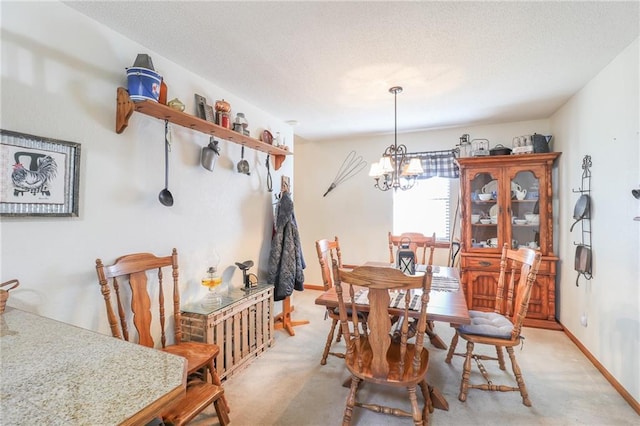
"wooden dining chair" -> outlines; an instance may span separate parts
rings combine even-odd
[[[389,414],[401,417],[412,417],[415,426],[428,423],[428,417],[433,408],[431,397],[432,388],[428,385],[426,378],[429,362],[429,352],[422,346],[426,325],[426,308],[428,303],[432,276],[432,268],[429,264],[426,272],[409,276],[394,268],[388,267],[363,266],[353,269],[339,268],[338,263],[334,262],[334,282],[338,299],[340,323],[347,345],[345,360],[346,366],[351,374],[351,385],[343,417],[343,425],[350,425],[354,407],[366,408],[377,413]],[[358,393],[362,381],[377,385],[407,388],[411,412],[401,408],[384,406],[374,403],[365,403],[358,400]],[[419,312],[416,337],[413,343],[408,343],[408,321],[402,321],[401,330],[401,338],[397,340],[391,338],[393,325],[389,314],[390,302],[398,296],[398,292],[404,292],[402,299],[405,305],[401,309],[405,318],[409,317],[410,305]],[[368,335],[359,334],[359,306],[356,302],[357,290],[353,286],[359,286],[368,292]],[[419,407],[416,390],[419,386],[424,399],[423,408]]]
[[[333,286],[332,273],[332,259],[336,259],[341,268],[342,266],[342,262],[341,251],[338,237],[336,236],[333,241],[326,239],[320,239],[315,242],[316,250],[321,270],[324,291],[328,290]]]
[[[229,423],[229,409],[221,382],[215,368],[215,358],[219,352],[218,345],[195,342],[182,342],[178,262],[177,250],[174,248],[170,256],[159,257],[149,253],[138,253],[121,256],[111,265],[104,265],[101,259],[96,259],[96,269],[101,290],[106,305],[107,315],[113,337],[133,342],[186,358],[188,375],[186,394],[179,402],[166,410],[161,416],[166,424],[184,425],[213,403],[221,426]],[[165,319],[165,289],[163,267],[171,274],[170,305],[173,311],[172,322]],[[157,295],[157,311],[153,314],[151,295]],[[210,381],[205,380],[207,371],[210,376]],[[159,341],[154,339],[154,334],[159,334]],[[136,332],[128,329],[132,324]],[[166,342],[172,338],[173,343]]]
[[[530,407],[531,405],[523,378],[513,348],[521,344],[521,330],[527,311],[532,288],[540,265],[541,253],[524,247],[513,251],[505,244],[502,251],[494,312],[488,312],[469,310],[472,324],[457,326],[445,362],[450,364],[453,355],[465,357],[459,396],[460,401],[465,402],[469,388],[491,391],[519,391],[524,405]],[[497,361],[500,369],[505,370],[503,347],[507,349],[517,387],[493,383],[481,361],[486,360]],[[470,384],[471,359],[476,362],[481,373],[487,383],[479,384]],[[495,346],[497,356],[493,357],[472,352],[476,344]],[[459,337],[467,342],[466,353],[455,353]]]
[[[436,236],[435,232],[430,238],[421,233],[411,232],[403,233],[399,235],[394,235],[389,231],[388,236],[390,263],[395,264],[396,262],[396,254],[401,245],[402,244],[409,243],[409,249],[413,251],[417,263],[425,265],[428,264],[433,264],[433,257],[436,244]],[[429,257],[427,262],[427,253],[429,253]],[[421,253],[420,257],[417,256]]]
[[[416,261],[423,265],[429,264],[433,264],[433,259],[437,241],[435,232],[429,238],[421,233],[413,232],[409,232],[398,235],[394,235],[389,231],[388,237],[390,260],[392,264],[396,264],[396,253],[402,244],[409,244],[409,249],[413,251]],[[446,345],[434,330],[436,325],[430,319],[427,323],[427,327],[426,331],[431,343],[436,347],[440,349],[447,349]],[[417,257],[420,252],[422,257]]]
[[[336,236],[333,241],[326,239],[317,240],[315,243],[323,282],[323,287],[325,291],[329,290],[333,286],[332,267],[334,259],[340,267],[353,267],[353,265],[343,265],[338,236]],[[325,312],[325,319],[330,318],[332,322],[327,338],[320,364],[325,366],[329,355],[344,359],[344,352],[332,352],[331,348],[336,330],[338,331],[336,339],[336,343],[340,342],[342,335],[341,330],[337,327],[339,320],[339,311],[335,308],[327,308]],[[361,313],[361,326],[366,334],[366,314]]]

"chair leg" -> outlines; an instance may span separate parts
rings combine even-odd
[[[463,371],[460,392],[458,399],[463,402],[466,401],[467,393],[469,388],[469,384],[471,365],[471,361],[474,345],[472,342],[468,341],[467,344],[467,350],[465,360],[463,366]]]
[[[212,359],[208,367],[211,377],[212,383],[217,386],[222,387],[222,383],[218,375],[217,371],[215,367],[215,360]],[[227,401],[226,396],[223,394],[221,398],[222,403],[227,413],[230,413],[230,408]],[[226,418],[228,419],[228,415]]]
[[[518,363],[517,363],[513,347],[508,347],[506,348],[510,358],[514,375],[516,379],[521,395],[524,405],[531,408],[531,403],[528,397],[528,395],[524,381]]]
[[[337,320],[336,319],[332,319],[332,323],[330,331],[326,341],[325,347],[322,356],[320,364],[322,365],[326,365],[327,358],[332,344],[335,330],[337,324]]]
[[[347,399],[344,413],[343,418],[343,426],[348,426],[351,424],[351,420],[356,399],[356,394],[361,380],[353,375],[350,388],[350,392]]]
[[[336,342],[340,342],[341,340],[342,334],[342,330],[341,326],[338,326],[337,329],[338,332],[337,333]],[[339,320],[335,320],[336,322]],[[335,329],[335,326],[334,327]]]
[[[452,357],[454,355],[456,347],[458,343],[458,338],[459,338],[457,330],[456,330],[451,341],[447,355],[445,359],[445,362],[449,364],[451,363]]]
[[[434,405],[431,396],[432,390],[433,388],[424,380],[419,383],[425,402],[423,409],[423,418],[426,424],[428,424],[428,418],[429,414],[434,412]]]
[[[214,402],[214,406],[219,422],[220,426],[225,426],[229,424],[230,420],[227,409],[225,403],[222,398],[215,400]]]
[[[496,346],[497,360],[498,360],[499,368],[504,371],[506,369],[504,359],[504,355],[502,349],[502,347],[498,346]]]
[[[411,386],[407,388],[412,409],[412,415],[414,426],[423,426],[423,416],[421,411],[418,405],[416,391],[416,386]]]

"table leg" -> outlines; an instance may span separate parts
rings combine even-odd
[[[435,333],[434,328],[434,321],[427,321],[425,332],[429,338],[431,343],[437,348],[446,350],[448,347],[440,337]],[[417,325],[417,320],[414,319],[409,325],[408,338],[411,338],[415,336]],[[399,323],[393,336],[394,340],[395,341],[399,342],[400,338],[400,327]],[[392,325],[396,322],[392,320]],[[397,319],[399,317],[393,317]]]
[[[442,340],[433,330],[434,326],[434,322],[432,321],[427,321],[427,326],[425,331],[429,338],[431,343],[432,344],[437,348],[446,350],[448,348],[446,344]]]
[[[436,388],[432,386],[429,386],[429,390],[431,398],[434,408],[443,410],[448,411],[449,409],[449,405],[447,401],[440,391]]]

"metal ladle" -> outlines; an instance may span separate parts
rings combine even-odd
[[[171,193],[168,189],[168,150],[169,144],[167,136],[168,134],[168,120],[165,120],[165,188],[160,192],[158,197],[160,202],[165,206],[172,206],[174,201]]]
[[[238,163],[237,166],[237,170],[238,172],[243,174],[250,175],[250,167],[248,161],[244,159],[244,145],[242,145],[241,154],[241,159]]]

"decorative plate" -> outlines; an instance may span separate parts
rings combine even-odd
[[[484,193],[490,194],[494,191],[497,191],[498,181],[496,180],[492,180],[484,186],[482,187],[481,192]]]
[[[493,191],[497,191],[498,181],[496,180],[492,180],[484,186],[482,187],[481,192],[484,193],[492,193]],[[511,181],[511,190],[514,191],[522,191],[521,187],[517,182]]]
[[[273,143],[273,136],[270,131],[266,130],[264,130],[262,134],[262,141],[270,145]]]
[[[496,204],[490,208],[489,213],[490,216],[497,216],[498,214],[498,205]]]

